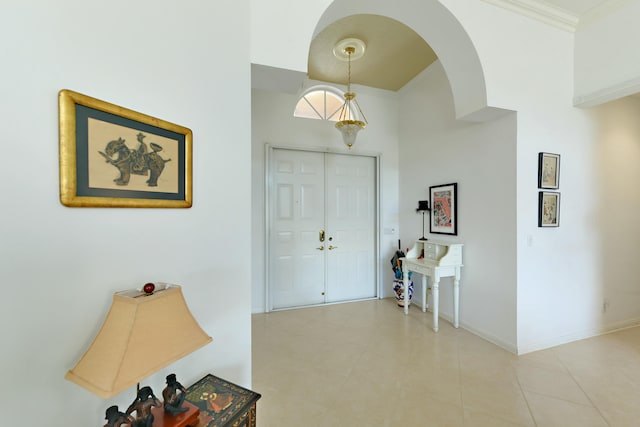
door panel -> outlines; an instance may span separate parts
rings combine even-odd
[[[271,218],[270,239],[270,287],[273,309],[324,303],[325,269],[324,251],[316,249],[321,246],[317,235],[324,226],[324,157],[322,153],[314,153],[286,150],[273,150],[272,157],[272,178],[274,191],[270,193]]]
[[[369,157],[329,154],[326,159],[327,223],[328,238],[327,247],[327,302],[334,302],[373,297],[377,295],[377,288],[375,274],[375,214],[376,210],[375,191],[375,158]],[[336,249],[330,249],[332,245]]]
[[[368,157],[278,149],[272,149],[271,182],[269,197],[271,212],[269,225],[270,263],[269,286],[271,297],[271,308],[276,309],[373,297],[377,295],[375,251],[376,201],[376,183],[375,158]],[[326,230],[325,242],[320,242],[320,230]]]

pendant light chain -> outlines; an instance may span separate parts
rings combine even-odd
[[[347,92],[351,92],[350,88],[351,72],[351,56],[353,52],[350,48],[345,49],[345,50],[348,55],[348,83]]]

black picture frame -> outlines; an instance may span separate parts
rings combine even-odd
[[[560,162],[560,155],[552,153],[540,152],[538,156],[538,188],[543,189],[559,189]]]
[[[430,233],[437,234],[458,235],[458,223],[457,218],[458,214],[457,191],[457,183],[451,183],[449,184],[429,186],[431,212],[430,217],[430,225],[429,229]]]
[[[60,199],[62,204],[69,207],[120,207],[143,208],[188,208],[192,206],[192,133],[190,129],[66,89],[59,92]]]
[[[555,192],[539,191],[538,216],[538,227],[559,227],[560,201],[560,192]]]

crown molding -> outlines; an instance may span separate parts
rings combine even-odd
[[[580,18],[580,30],[596,22],[601,20],[607,16],[618,11],[626,6],[632,2],[632,0],[608,0],[584,13]]]
[[[571,32],[575,32],[578,25],[579,19],[577,15],[558,7],[549,4],[540,0],[482,0],[485,2],[520,14],[542,22],[548,24],[565,31]]]
[[[586,94],[574,96],[573,103],[575,107],[583,108],[587,108],[596,106],[625,97],[630,96],[638,97],[640,93],[640,77],[626,81]]]

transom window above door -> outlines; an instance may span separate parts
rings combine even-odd
[[[297,102],[294,112],[294,117],[308,118],[312,119],[325,120],[336,122],[340,119],[338,118],[341,107],[344,103],[344,98],[342,92],[334,87],[322,85],[318,85],[310,88],[305,91]]]

